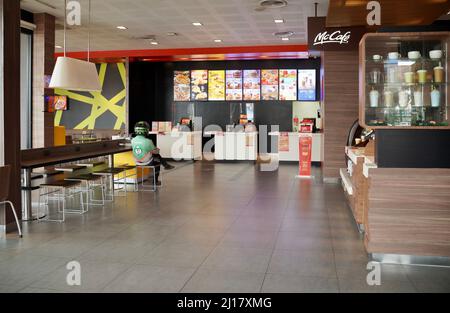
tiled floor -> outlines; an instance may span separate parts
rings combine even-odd
[[[410,266],[382,265],[381,286],[371,287],[366,282],[368,258],[364,251],[362,239],[356,229],[339,185],[323,184],[316,180],[298,180],[294,178],[297,169],[296,165],[282,165],[278,172],[260,172],[252,163],[218,163],[178,164],[177,169],[164,175],[164,187],[157,193],[129,193],[127,198],[118,198],[115,203],[102,208],[94,208],[84,216],[70,216],[65,224],[32,223],[26,226],[23,240],[11,234],[7,240],[0,240],[0,292],[427,292],[450,292],[450,269]],[[69,287],[66,282],[66,264],[74,260],[81,263],[81,287]],[[315,169],[316,176],[321,172]]]

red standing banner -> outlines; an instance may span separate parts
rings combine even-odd
[[[311,169],[312,149],[312,135],[310,134],[304,133],[300,133],[299,136],[299,177],[311,177]]]

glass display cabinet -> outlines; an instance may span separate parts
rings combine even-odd
[[[376,33],[366,34],[360,43],[360,120],[363,127],[375,129],[415,128],[450,129],[448,114],[449,103],[448,92],[449,85],[448,62],[448,49],[450,38],[450,32],[431,32],[429,33]]]

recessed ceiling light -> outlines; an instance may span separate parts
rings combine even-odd
[[[282,40],[284,41],[288,41],[291,40],[287,37],[283,37]]]
[[[58,49],[62,49],[63,47],[59,45],[56,45],[55,48]]]
[[[156,41],[151,41],[151,44],[153,45],[157,45],[160,44]]]
[[[290,31],[282,31],[284,32],[280,32],[274,33],[274,36],[282,38],[286,37],[290,37],[294,35],[294,32]]]
[[[214,42],[219,43],[223,42],[222,41],[221,39],[215,39]]]
[[[192,25],[197,26],[203,26],[203,24],[199,22],[193,22]]]
[[[262,0],[261,2],[260,0],[259,6],[263,8],[281,8],[287,6],[287,4],[288,4],[286,0]]]
[[[285,22],[284,19],[274,19],[274,22],[278,24],[284,23]]]
[[[128,28],[124,26],[118,26],[115,28],[122,30],[127,30]]]

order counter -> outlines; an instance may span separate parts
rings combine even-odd
[[[269,136],[277,137],[278,141],[278,151],[274,154],[278,156],[278,161],[292,161],[299,162],[299,132],[270,132]],[[311,162],[323,162],[323,133],[312,133],[312,149]],[[284,141],[284,143],[281,142]]]
[[[202,158],[202,131],[187,132],[183,132],[173,131],[171,132],[150,132],[150,134],[158,136],[155,145],[160,149],[160,153],[163,158],[167,158],[177,160],[198,160]]]
[[[373,155],[366,155],[364,148],[346,147],[345,151],[350,160],[348,169],[341,169],[341,177],[345,192],[356,221],[365,232],[364,241],[367,252],[373,255],[374,259],[382,261],[388,259],[398,262],[409,262],[415,258],[427,257],[426,263],[434,262],[441,259],[450,257],[450,169],[436,168],[378,168]]]
[[[256,161],[258,154],[258,132],[205,132],[205,136],[214,136],[215,144],[215,149],[214,156],[215,160],[244,161],[246,160],[251,161]]]

